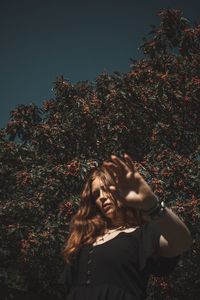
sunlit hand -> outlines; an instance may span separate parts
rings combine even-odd
[[[114,186],[110,186],[109,188],[112,194],[120,201],[125,205],[133,207],[137,209],[142,209],[147,210],[153,207],[156,203],[156,197],[151,188],[139,173],[135,170],[133,162],[131,158],[128,154],[124,154],[124,162],[116,156],[111,154],[111,162],[103,162],[103,165],[114,180],[115,184]]]

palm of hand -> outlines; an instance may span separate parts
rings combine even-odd
[[[131,206],[137,208],[147,209],[152,206],[152,203],[154,203],[156,197],[151,188],[139,173],[135,171],[134,164],[131,158],[126,153],[124,156],[125,162],[115,156],[111,156],[112,162],[104,162],[103,164],[111,176],[114,180],[116,186],[109,186],[111,192],[116,195],[117,198],[126,205]]]

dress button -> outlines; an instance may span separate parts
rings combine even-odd
[[[90,258],[87,263],[90,264],[92,260]]]
[[[93,253],[94,250],[92,248],[89,252],[90,254]]]
[[[91,273],[91,271],[89,270],[87,270],[87,275],[90,275]]]
[[[86,282],[87,285],[88,283],[88,286],[91,282],[91,280],[89,278]]]

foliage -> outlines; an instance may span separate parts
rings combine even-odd
[[[155,193],[177,212],[191,230],[194,242],[191,251],[184,254],[175,272],[168,278],[152,278],[149,288],[149,299],[197,299],[199,294],[199,243],[200,239],[199,224],[199,143],[200,131],[198,119],[200,86],[200,43],[200,25],[189,27],[189,21],[183,17],[181,11],[162,9],[158,14],[161,19],[160,26],[151,31],[152,38],[145,39],[141,47],[146,58],[138,61],[131,59],[130,72],[123,74],[116,72],[112,74],[103,73],[96,78],[95,82],[81,81],[73,85],[61,75],[54,83],[55,99],[45,100],[41,109],[34,104],[19,106],[11,112],[10,120],[5,128],[0,131],[0,190],[1,208],[0,255],[1,259],[0,282],[1,294],[4,300],[17,299],[30,299],[33,292],[33,299],[63,299],[64,292],[58,281],[64,262],[61,256],[61,250],[68,233],[68,228],[71,217],[77,209],[80,200],[79,197],[84,181],[91,170],[99,165],[113,153],[120,156],[125,152],[129,153],[134,160],[138,170],[152,187]],[[39,294],[34,297],[36,289]]]

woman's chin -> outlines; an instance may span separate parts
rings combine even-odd
[[[108,210],[104,212],[104,215],[109,218],[113,218],[115,215],[115,210],[113,208],[109,208]]]

